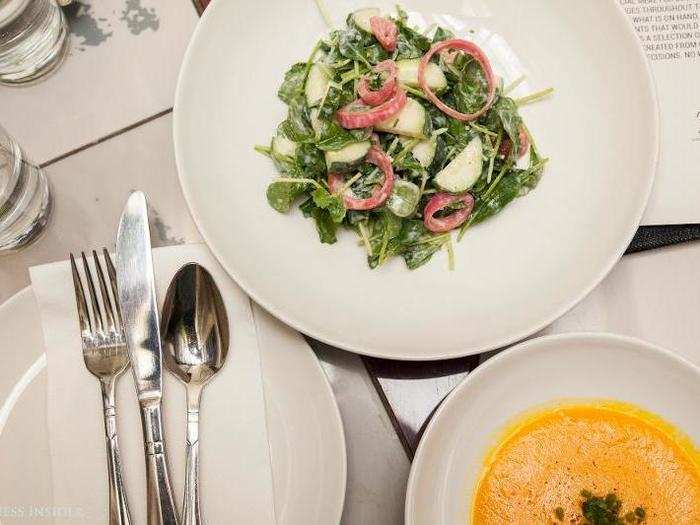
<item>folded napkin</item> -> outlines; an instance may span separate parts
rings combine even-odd
[[[224,272],[204,245],[188,245],[153,250],[157,294],[161,305],[169,282],[179,268],[189,262],[198,262],[208,269],[219,286],[226,306],[230,324],[231,344],[226,363],[204,391],[200,420],[200,473],[203,516],[208,523],[240,523],[262,525],[275,523],[273,486],[259,351],[250,300]],[[72,510],[66,518],[57,517],[55,523],[75,523],[76,519],[91,523],[106,523],[108,504],[107,465],[103,428],[102,407],[98,382],[86,369],[83,362],[75,301],[69,263],[64,261],[30,269],[32,283],[41,314],[47,357],[47,404],[54,504]],[[146,523],[145,468],[141,424],[131,370],[120,378],[117,389],[117,420],[124,475],[133,523]],[[185,391],[183,385],[164,369],[163,392],[165,438],[170,464],[170,475],[177,506],[181,506],[185,460]]]

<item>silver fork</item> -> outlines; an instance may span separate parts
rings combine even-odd
[[[102,248],[111,294],[97,253],[93,249],[92,253],[100,291],[102,306],[100,305],[89,265],[84,252],[81,253],[82,264],[87,284],[87,294],[90,305],[90,310],[83,285],[73,254],[69,254],[75,291],[84,360],[87,370],[98,379],[101,385],[108,464],[109,496],[109,525],[130,525],[131,521],[122,476],[121,461],[117,437],[115,399],[115,388],[117,380],[129,368],[129,358],[124,339],[120,312],[117,300],[116,273],[107,249]]]

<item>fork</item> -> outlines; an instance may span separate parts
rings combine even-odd
[[[117,380],[129,368],[129,358],[122,327],[116,284],[116,272],[108,251],[103,247],[103,253],[111,294],[107,287],[107,282],[97,253],[93,249],[92,254],[99,285],[102,306],[100,306],[90,268],[85,253],[81,252],[82,264],[87,284],[87,294],[90,305],[90,310],[83,285],[73,254],[69,254],[76,299],[84,360],[87,370],[98,379],[101,387],[108,466],[109,494],[109,525],[131,525],[131,520],[121,470],[121,461],[117,437],[115,399],[115,388]]]

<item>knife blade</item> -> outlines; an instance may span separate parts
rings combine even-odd
[[[123,328],[128,349],[141,412],[145,451],[147,482],[147,517],[149,525],[170,525],[179,523],[172,496],[169,478],[162,426],[161,404],[162,400],[162,352],[149,227],[147,202],[144,193],[138,191],[132,193],[128,199],[121,217],[116,241],[116,263],[118,298],[121,310]]]
[[[122,215],[117,236],[116,253],[116,265],[119,296],[123,322],[125,328],[125,338],[128,346],[134,378],[139,400],[162,398],[162,352],[152,258],[147,206],[145,195],[141,192],[134,192],[128,199]]]

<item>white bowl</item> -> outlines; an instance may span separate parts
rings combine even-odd
[[[660,416],[674,425],[696,442],[700,444],[700,420],[697,416],[697,408],[700,401],[700,369],[668,351],[632,338],[607,334],[565,334],[530,340],[492,358],[473,372],[450,394],[437,411],[425,432],[413,462],[407,490],[405,521],[406,525],[468,525],[475,486],[480,476],[488,449],[494,445],[499,432],[518,415],[539,405],[569,398],[605,398],[631,403]]]

